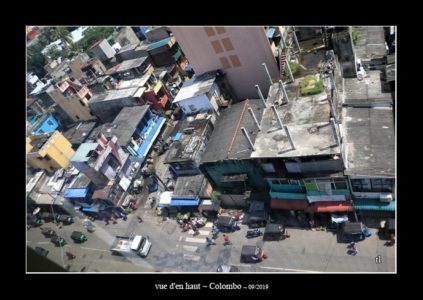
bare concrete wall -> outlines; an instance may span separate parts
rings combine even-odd
[[[227,75],[228,80],[237,96],[240,100],[247,98],[257,98],[257,92],[255,88],[255,84],[259,84],[264,95],[267,95],[270,85],[268,77],[261,64],[265,62],[273,79],[277,79],[279,75],[277,64],[272,52],[271,46],[266,35],[264,27],[170,27],[175,37],[193,68],[195,73],[199,74],[218,69],[222,69]]]
[[[82,121],[86,121],[95,119],[95,116],[90,115],[90,110],[85,104],[81,104],[85,102],[82,99],[82,103],[79,101],[79,97],[76,95],[66,97],[57,89],[56,89],[48,93],[55,103],[57,103],[68,116],[75,122]]]

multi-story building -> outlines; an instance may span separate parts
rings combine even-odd
[[[140,43],[140,41],[137,36],[133,30],[130,26],[125,26],[120,28],[118,33],[114,38],[114,40],[120,44],[122,46],[128,45],[129,44],[133,44]]]
[[[50,133],[56,130],[56,129],[60,131],[59,124],[52,114],[44,113],[42,114],[38,114],[29,120],[30,127],[26,130],[32,135],[36,135],[46,133]]]
[[[58,83],[47,88],[46,93],[60,108],[73,122],[94,120],[96,118],[91,112],[88,106],[88,100],[92,98],[92,94],[87,87],[81,85],[71,81],[70,79],[64,79]]]
[[[227,76],[229,82],[233,88],[238,100],[247,98],[252,99],[257,98],[256,84],[263,88],[263,92],[266,97],[268,92],[269,82],[269,77],[263,67],[262,62],[266,64],[270,76],[276,81],[279,77],[279,72],[276,60],[267,36],[264,27],[255,26],[245,27],[180,27],[172,26],[170,28],[179,44],[193,68],[195,73],[199,75],[214,70],[221,69]]]
[[[36,135],[37,136],[28,136],[26,139],[26,144],[27,162],[32,166],[39,169],[43,169],[50,173],[57,169],[66,168],[69,164],[70,160],[75,153],[69,141],[58,131],[54,131],[53,133]]]
[[[97,187],[103,187],[107,185],[111,179],[113,181],[128,158],[128,154],[125,153],[117,143],[117,138],[113,136],[109,139],[100,134],[99,139],[95,142],[82,143],[71,160],[72,165],[81,172],[85,174]]]
[[[113,58],[115,55],[115,51],[107,40],[103,39],[96,42],[87,50],[90,55],[90,56],[99,58],[102,62],[106,62]]]
[[[175,175],[180,176],[193,175],[201,173],[199,167],[201,159],[201,156],[212,133],[213,129],[213,116],[205,114],[198,114],[194,120],[185,120],[183,124],[181,125],[179,130],[172,139],[173,143],[168,151],[167,156],[164,162]]]

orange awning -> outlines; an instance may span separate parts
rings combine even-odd
[[[343,201],[344,202],[319,202],[315,203],[307,208],[307,212],[324,213],[347,212],[349,212],[353,210],[353,208],[351,204],[347,202]]]
[[[272,199],[270,205],[271,209],[277,209],[296,210],[305,210],[308,206],[308,201],[306,200],[294,200],[276,199]]]

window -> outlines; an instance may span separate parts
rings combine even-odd
[[[54,125],[52,121],[51,120],[47,120],[47,124],[50,126],[53,126]]]
[[[370,181],[370,179],[351,179],[351,183],[353,192],[370,192],[372,191]]]
[[[233,66],[236,67],[240,67],[241,65],[239,58],[237,55],[233,55],[229,56],[229,57],[231,61]]]
[[[196,105],[189,105],[190,110],[193,112],[195,112],[197,110],[195,106]]]
[[[264,172],[269,173],[274,173],[275,171],[275,169],[272,163],[262,163],[261,166],[264,171]]]
[[[222,43],[226,51],[230,51],[236,49],[233,46],[231,41],[230,38],[224,38],[223,40],[222,38]]]
[[[46,161],[50,161],[51,159],[47,154],[45,157]]]
[[[347,189],[347,185],[345,180],[343,179],[334,179],[332,185],[332,189],[337,189],[335,190],[342,189]]]
[[[392,193],[394,183],[393,179],[385,179],[381,178],[379,179],[371,179],[372,189],[373,192],[385,192]]]
[[[225,27],[215,27],[216,31],[218,34],[222,34],[226,32],[226,31]]]
[[[91,99],[91,97],[88,93],[85,97],[87,100]]]
[[[211,27],[203,27],[205,32],[206,32],[207,36],[214,36],[215,34],[214,29]]]
[[[211,42],[211,44],[216,54],[220,53],[224,51],[221,45],[219,40],[215,40]]]
[[[231,66],[228,59],[226,58],[228,57],[223,57],[219,58],[222,65],[224,69],[228,69],[232,67]]]
[[[78,120],[80,120],[80,117],[77,115],[74,117]]]

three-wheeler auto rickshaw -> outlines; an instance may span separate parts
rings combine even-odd
[[[50,238],[56,235],[56,232],[49,227],[43,227],[42,232],[42,233],[45,237]]]
[[[77,243],[81,243],[85,241],[87,241],[87,237],[81,232],[77,231],[73,231],[71,235],[72,240],[73,240]]]
[[[59,247],[59,246],[62,247],[67,244],[65,240],[61,237],[56,235],[52,237],[51,240],[52,243]]]
[[[279,224],[274,224],[270,223],[266,225],[265,231],[263,237],[263,241],[277,241],[285,239],[285,230],[284,226]]]
[[[242,247],[241,256],[241,260],[240,258],[241,263],[254,263],[261,262],[263,259],[263,250],[259,247],[257,246],[247,245]]]

